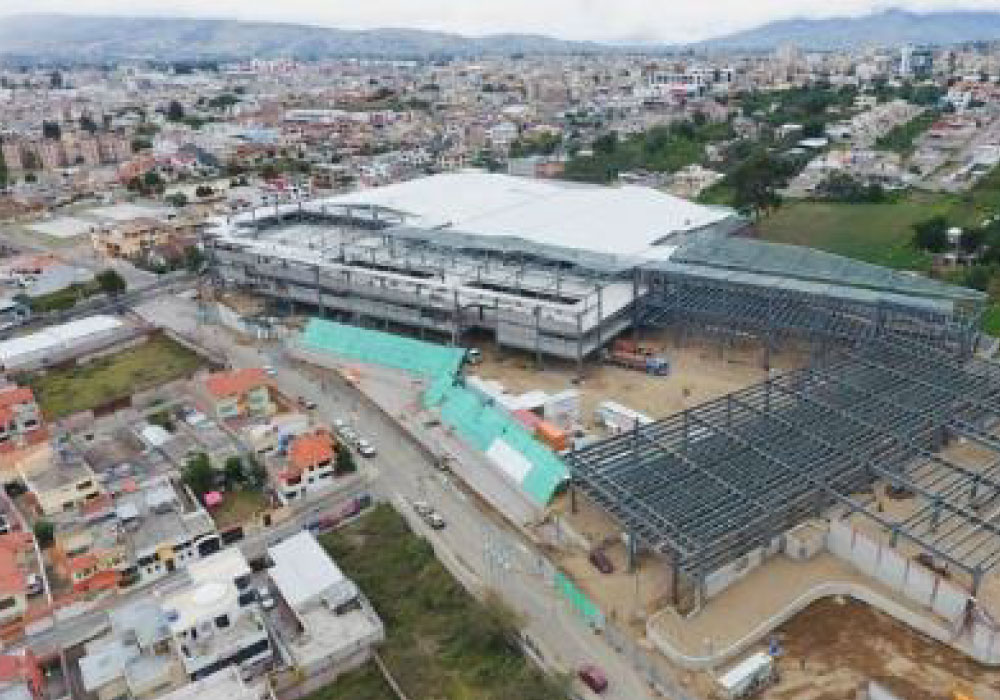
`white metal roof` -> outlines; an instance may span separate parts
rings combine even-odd
[[[645,251],[656,241],[671,234],[699,228],[725,219],[730,215],[716,208],[706,207],[647,187],[631,186],[606,187],[474,172],[442,174],[337,196],[324,200],[327,205],[345,206],[353,204],[385,207],[407,215],[407,224],[428,228],[447,228],[472,234],[517,237],[536,243],[620,255],[638,254]]]
[[[317,599],[333,597],[333,604],[339,604],[357,595],[357,588],[348,580],[310,532],[304,530],[268,548],[268,554],[274,565],[269,571],[269,575],[290,607],[297,609]]]
[[[773,665],[773,658],[765,652],[757,652],[743,660],[719,678],[719,684],[728,691],[739,691],[750,681]]]
[[[97,315],[46,328],[40,331],[23,336],[0,342],[0,363],[6,364],[13,359],[70,345],[91,336],[115,330],[125,325],[113,316]]]

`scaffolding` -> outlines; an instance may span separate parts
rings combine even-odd
[[[980,360],[962,360],[942,350],[900,338],[876,338],[857,347],[838,347],[816,366],[785,374],[572,453],[569,459],[573,487],[615,517],[634,542],[670,558],[679,577],[701,587],[709,574],[757,549],[766,549],[785,531],[836,506],[845,516],[862,517],[884,532],[893,547],[905,542],[967,577],[966,582],[975,594],[984,574],[1000,563],[1000,524],[993,519],[1000,494],[1000,441],[993,432],[1000,419],[1000,368]],[[912,513],[898,519],[883,511],[871,488],[879,481],[915,500]],[[956,437],[973,444],[984,458],[972,465],[949,456],[945,449]]]

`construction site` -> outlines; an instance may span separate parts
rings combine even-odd
[[[213,271],[220,287],[260,295],[292,313],[319,316],[304,331],[300,351],[313,360],[324,352],[414,376],[421,421],[444,423],[440,443],[458,439],[491,459],[498,480],[477,484],[483,498],[522,528],[557,523],[573,536],[552,549],[553,557],[605,618],[628,628],[677,666],[695,670],[719,669],[778,630],[795,629],[797,615],[832,596],[861,603],[982,665],[1000,666],[1000,365],[976,356],[977,328],[986,297],[976,292],[814,251],[748,239],[746,222],[726,211],[695,205],[652,190],[553,184],[492,175],[456,173],[218,220],[212,232]],[[521,492],[527,506],[509,511],[490,489]]]

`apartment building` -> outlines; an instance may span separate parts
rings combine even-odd
[[[95,252],[105,257],[132,260],[144,259],[155,253],[180,245],[192,244],[193,226],[182,222],[164,221],[147,217],[138,217],[96,228],[90,236]]]

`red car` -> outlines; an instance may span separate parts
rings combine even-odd
[[[606,553],[599,549],[595,549],[589,556],[590,563],[599,571],[604,574],[610,574],[614,572],[614,567],[610,559]]]
[[[608,688],[608,681],[606,676],[600,668],[593,664],[584,664],[579,669],[578,673],[579,677],[584,684],[595,693],[602,693]]]

